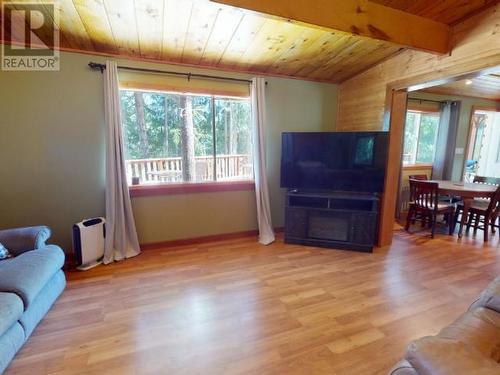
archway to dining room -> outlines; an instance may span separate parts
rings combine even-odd
[[[470,192],[461,193],[467,189],[485,189],[472,183],[478,182],[494,184],[500,176],[500,66],[478,72],[473,72],[433,83],[411,86],[398,92],[406,94],[406,105],[403,111],[394,113],[394,105],[391,114],[391,137],[394,133],[393,125],[399,118],[400,161],[395,215],[398,222],[405,226],[412,199],[410,192],[410,179],[437,181],[442,181],[449,189],[439,196],[440,205],[447,202],[454,205],[461,215],[456,215],[457,226],[453,228],[456,236],[462,233],[460,224],[467,228],[468,219],[476,220],[472,215],[463,215],[460,206],[464,194],[468,200]],[[476,197],[489,198],[487,194],[481,197],[482,192],[474,192]],[[424,218],[423,228],[429,224]],[[448,217],[440,214],[440,219]]]

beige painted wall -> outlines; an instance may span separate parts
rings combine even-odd
[[[100,75],[86,69],[85,64],[89,57],[62,53],[61,72],[0,72],[0,228],[42,224],[49,225],[53,230],[53,241],[69,250],[72,224],[84,218],[104,215],[104,125],[102,83]]]
[[[454,96],[420,92],[409,93],[409,98],[424,99],[440,101],[461,101],[461,107],[456,142],[456,149],[463,149],[463,154],[455,153],[453,165],[452,180],[461,180],[463,173],[464,159],[466,150],[468,134],[469,132],[470,119],[473,106],[480,106],[495,107],[499,106],[499,103],[495,101],[484,99],[459,96]]]
[[[233,191],[231,192],[202,193],[175,195],[168,195],[134,198],[132,202],[138,232],[142,243],[152,243],[175,239],[190,238],[223,233],[230,233],[257,229],[256,216],[255,191]]]
[[[0,228],[40,224],[50,225],[54,231],[53,241],[70,250],[71,225],[84,218],[104,214],[104,126],[102,76],[89,70],[86,65],[89,61],[104,62],[104,57],[70,53],[61,53],[61,72],[0,72],[0,175],[2,179],[0,186]],[[140,241],[145,243],[256,229],[256,221],[254,195],[253,191],[237,191],[133,198],[133,205]],[[331,130],[335,128],[337,105],[337,86],[282,78],[268,78],[267,94],[268,124],[266,149],[273,221],[274,226],[283,226],[283,192],[279,186],[280,136],[282,131],[308,131]],[[181,71],[202,72],[237,77],[249,76],[175,66],[119,60],[121,65],[160,68]]]

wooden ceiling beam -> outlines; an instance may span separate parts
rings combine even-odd
[[[364,0],[246,0],[210,0],[219,3],[237,7],[298,23],[310,25],[329,30],[335,30],[386,41],[410,48],[440,54],[449,53],[451,48],[451,30],[448,25],[436,21]]]

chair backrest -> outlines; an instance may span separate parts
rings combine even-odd
[[[425,174],[417,174],[415,175],[409,175],[409,179],[425,181],[428,180],[428,176]]]
[[[474,180],[473,181],[474,183],[478,183],[490,185],[500,185],[500,178],[492,177],[478,176],[474,176]]]
[[[436,182],[419,180],[413,179],[409,179],[410,187],[410,201],[418,208],[429,210],[437,210],[438,206],[439,190],[439,184]]]
[[[498,185],[496,191],[494,195],[490,200],[490,202],[487,211],[489,213],[500,213],[500,185]]]

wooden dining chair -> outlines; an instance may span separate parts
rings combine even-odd
[[[500,184],[500,178],[495,177],[479,176],[474,176],[473,182],[476,183],[491,185],[499,186]],[[494,227],[492,229],[493,233],[495,233],[495,228],[499,228],[500,226],[500,213],[497,213],[496,217],[498,218],[493,222]],[[498,219],[498,223],[497,225],[497,221]]]
[[[484,241],[487,242],[489,238],[489,228],[494,234],[499,226],[496,222],[500,215],[500,186],[499,184],[494,195],[490,200],[482,199],[474,199],[469,210],[469,215],[467,223],[467,230],[468,232],[473,225],[474,230],[473,232],[476,236],[478,228],[479,229],[484,231]],[[460,213],[463,213],[463,204],[457,204],[457,210],[455,216],[455,226],[458,221],[458,217]]]
[[[408,178],[410,181],[411,179],[416,180],[426,181],[428,180],[428,176],[425,174],[416,174],[412,175],[409,175]],[[427,217],[422,217],[424,218],[418,218],[420,220],[421,220],[422,227],[425,227],[427,223]],[[416,214],[411,222],[413,224],[415,224],[416,219],[417,220],[417,216],[420,215],[421,214]]]
[[[439,200],[440,202],[451,203],[455,203],[461,201],[460,197],[455,197],[448,195],[444,195],[440,194],[439,196]],[[423,174],[417,174],[415,175],[409,175],[409,179],[411,179],[423,181],[427,181],[429,180],[427,175]]]
[[[455,224],[454,221],[455,208],[454,204],[439,201],[439,184],[436,182],[410,179],[410,199],[409,210],[406,222],[405,230],[408,231],[411,223],[415,220],[426,220],[429,218],[431,226],[431,238],[434,238],[437,215],[445,215],[449,229],[449,235],[453,234]]]
[[[423,217],[417,217],[422,214],[421,213],[417,213],[419,214],[416,214],[411,222],[412,224],[416,224],[415,223],[418,218],[421,222],[422,227],[426,226],[428,222],[432,222],[424,215]],[[408,176],[409,180],[413,179],[414,180],[427,181],[429,177],[425,174],[413,174],[415,175],[410,175]]]

